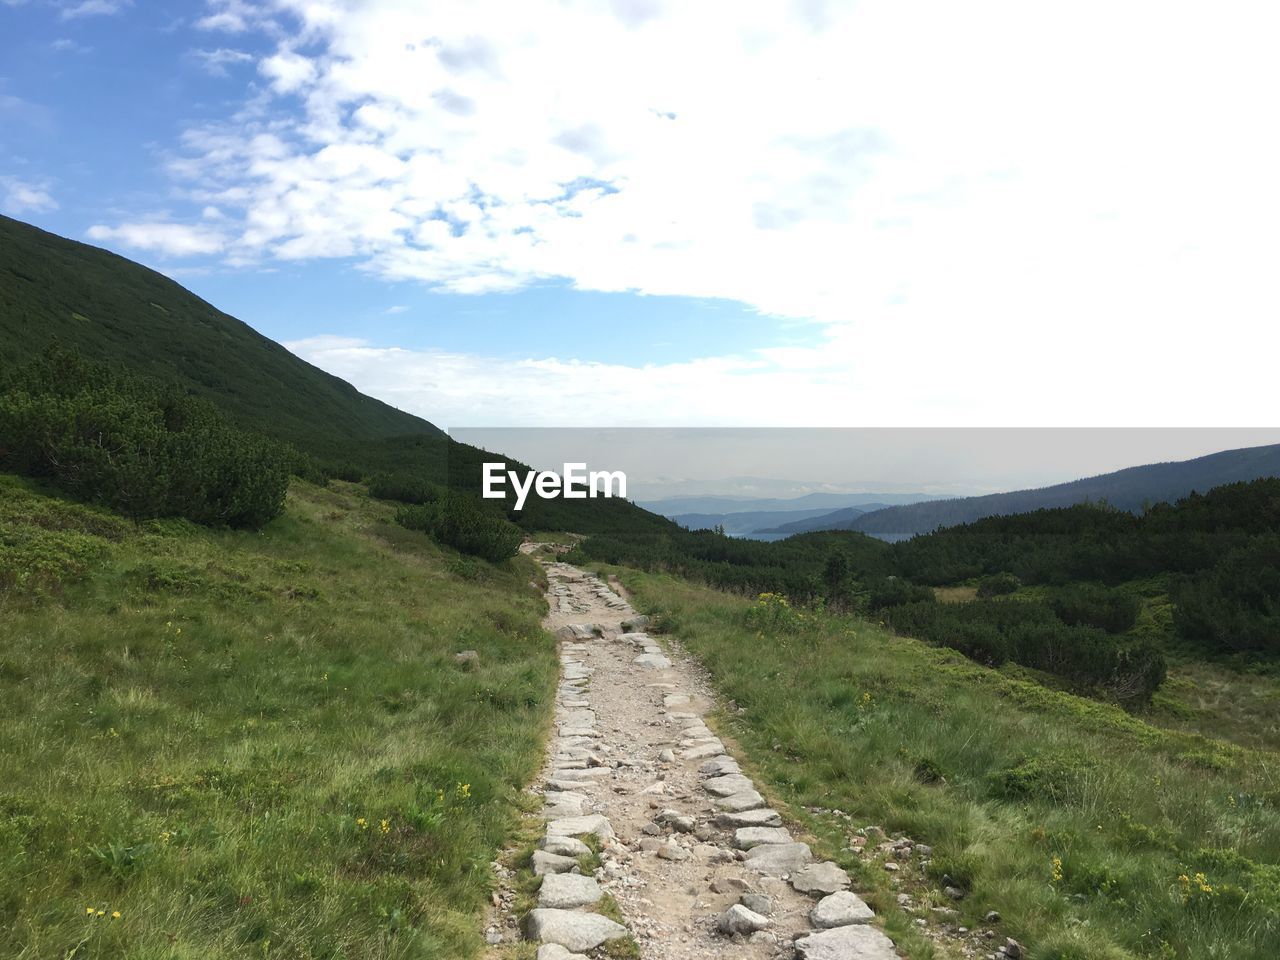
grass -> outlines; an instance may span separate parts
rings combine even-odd
[[[738,705],[719,721],[743,746],[768,787],[799,809],[836,808],[854,815],[847,825],[812,817],[809,825],[832,846],[849,843],[852,827],[877,823],[935,848],[927,884],[940,900],[943,874],[970,892],[957,906],[963,923],[977,928],[988,909],[1001,913],[1000,932],[1024,942],[1037,960],[1217,960],[1269,960],[1280,952],[1280,756],[1189,732],[1162,729],[1111,706],[1052,690],[851,618],[768,607],[663,575],[619,571],[639,606],[704,662],[723,697]],[[892,888],[873,860],[862,871],[891,935],[913,923],[897,907]]]
[[[11,476],[0,481],[0,956],[50,960],[226,958],[467,958],[481,950],[479,917],[491,884],[490,861],[516,827],[520,788],[537,770],[552,706],[557,666],[553,641],[538,625],[544,604],[530,582],[541,575],[524,557],[496,566],[459,557],[389,522],[393,511],[350,484],[324,488],[294,483],[285,514],[258,534],[212,531],[173,521],[133,527],[108,513],[54,498]],[[455,652],[478,650],[478,664],[457,664]]]

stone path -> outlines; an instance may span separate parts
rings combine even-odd
[[[564,563],[546,562],[551,610],[544,624],[559,636],[562,670],[553,737],[545,770],[533,788],[543,795],[545,824],[531,867],[542,879],[536,902],[520,930],[509,911],[494,916],[487,934],[495,945],[522,937],[539,943],[537,960],[578,960],[611,939],[633,937],[646,960],[679,960],[793,958],[800,960],[899,960],[892,943],[871,921],[874,914],[850,888],[850,877],[834,863],[820,862],[766,802],[703,718],[713,701],[691,662],[659,645],[645,630],[648,621],[599,579]],[[599,851],[599,867],[591,877],[581,875],[578,857],[589,853],[588,838]],[[621,925],[597,912],[606,893],[615,901],[625,922]]]

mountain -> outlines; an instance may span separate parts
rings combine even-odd
[[[778,534],[789,535],[819,531],[850,529],[849,524],[862,515],[880,510],[890,505],[882,503],[874,503],[861,507],[850,507],[830,512],[826,512],[810,517],[797,518],[770,528],[760,529],[754,532],[774,535]]]
[[[726,533],[737,535],[774,531],[764,529],[790,521],[802,521],[831,514],[827,507],[818,507],[806,510],[764,511],[749,511],[725,513],[692,513],[675,515],[669,518],[689,530],[708,529],[723,527]],[[866,511],[855,507],[847,507],[839,513],[851,511],[856,515]]]
[[[808,511],[816,510],[829,511],[850,507],[864,507],[870,503],[878,506],[903,504],[938,498],[937,494],[864,492],[860,493],[839,493],[817,492],[793,498],[752,498],[723,495],[688,496],[637,500],[639,505],[668,517],[691,514],[725,515],[733,513],[774,511],[779,512]]]
[[[91,358],[116,362],[133,372],[181,383],[189,392],[213,401],[236,421],[330,461],[347,460],[352,444],[369,444],[395,437],[429,438],[438,447],[445,435],[431,423],[360,393],[352,385],[317,368],[157,272],[108,251],[52,234],[0,215],[0,364],[13,364],[37,354],[56,340]]]
[[[1195,491],[1202,492],[1224,484],[1280,475],[1280,444],[1225,451],[1185,461],[1159,463],[1127,468],[1111,473],[1037,489],[888,507],[855,517],[839,528],[874,534],[916,534],[975,521],[986,517],[1025,513],[1044,508],[1064,507],[1087,502],[1105,501],[1111,506],[1131,512],[1141,512],[1146,505],[1162,502],[1172,502]]]
[[[37,355],[55,341],[94,360],[108,361],[128,372],[176,383],[191,394],[210,401],[240,425],[295,446],[338,474],[357,477],[384,472],[478,491],[481,463],[497,456],[454,441],[430,422],[360,393],[352,385],[317,368],[153,270],[105,250],[58,236],[0,215],[0,371]],[[663,533],[676,525],[621,499],[549,500],[530,498],[527,508],[512,518],[527,529],[554,529],[588,533],[617,530]],[[510,469],[528,469],[513,458],[505,458]]]

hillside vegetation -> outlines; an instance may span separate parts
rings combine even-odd
[[[1000,912],[999,935],[1018,938],[1037,960],[1269,960],[1280,953],[1280,756],[1152,727],[1113,707],[1053,691],[1008,671],[1001,673],[850,616],[794,609],[776,597],[741,598],[664,575],[609,568],[621,576],[638,606],[705,664],[730,708],[718,717],[718,727],[741,742],[767,784],[807,816],[808,825],[857,880],[891,932],[914,928],[917,916],[939,926],[933,907],[958,910],[958,924],[977,929],[990,909]],[[927,874],[885,871],[883,853],[858,853],[862,827],[873,824],[932,847]],[[897,894],[912,896],[914,911],[905,913]],[[964,894],[958,903],[942,893],[947,884]]]
[[[0,788],[0,956],[55,960],[119,957],[158,960],[259,957],[466,958],[481,948],[478,913],[488,898],[490,861],[513,827],[522,788],[537,768],[551,711],[557,666],[552,639],[538,627],[544,603],[529,581],[538,571],[524,558],[493,564],[461,556],[391,522],[395,509],[344,483],[329,489],[294,481],[284,513],[257,533],[202,528],[181,519],[134,524],[109,511],[68,502],[9,475],[0,478]],[[478,659],[456,662],[462,650],[476,650]]]

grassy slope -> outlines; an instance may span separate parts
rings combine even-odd
[[[524,559],[496,568],[442,551],[425,538],[386,523],[390,510],[347,484],[325,489],[295,483],[286,513],[260,534],[209,531],[180,524],[132,527],[105,513],[45,496],[13,477],[0,477],[0,585],[0,619],[0,956],[29,958],[404,957],[459,959],[479,949],[478,912],[486,897],[490,860],[512,827],[519,788],[535,771],[554,693],[553,640],[539,629],[542,600],[528,584],[536,570]],[[452,657],[462,648],[480,651],[479,667],[465,670]],[[41,568],[44,597],[33,597],[34,581],[14,573]]]
[[[1001,930],[1029,945],[1036,960],[1116,960],[1134,957],[1263,960],[1280,954],[1280,756],[1154,727],[1111,707],[1057,692],[974,664],[955,653],[893,636],[877,626],[848,618],[788,615],[771,628],[749,621],[749,601],[663,576],[624,571],[639,606],[651,613],[707,665],[723,695],[742,709],[719,717],[720,726],[741,741],[766,782],[798,808],[836,808],[854,814],[852,824],[880,824],[934,846],[933,876],[913,890],[934,904],[951,906],[939,893],[943,872],[972,891],[959,906],[971,928],[992,908],[1004,915]],[[925,955],[893,895],[914,885],[892,886],[876,861],[861,862],[844,848],[850,824],[824,816],[808,816],[809,824],[860,877],[891,931]],[[1193,880],[1202,871],[1208,891]]]
[[[55,339],[93,358],[120,362],[133,372],[181,382],[195,393],[219,404],[240,422],[320,455],[345,458],[350,442],[414,434],[442,436],[432,424],[359,393],[349,384],[309,364],[155,271],[99,248],[60,237],[0,215],[0,363],[17,362],[38,352]]]

